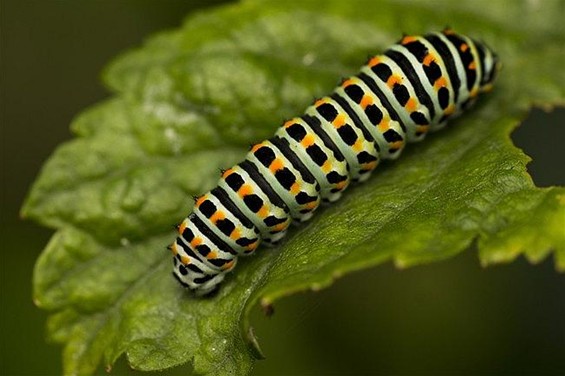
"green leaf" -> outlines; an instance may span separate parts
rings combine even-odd
[[[105,72],[105,81],[116,95],[82,113],[71,125],[77,138],[59,147],[45,165],[22,210],[23,214],[57,230],[37,263],[34,276],[35,302],[53,313],[47,325],[50,339],[65,344],[64,365],[67,374],[91,374],[102,361],[108,368],[125,352],[132,367],[142,370],[157,370],[191,362],[197,373],[246,374],[261,354],[247,317],[258,301],[267,309],[277,298],[302,290],[323,288],[345,273],[393,260],[400,268],[437,261],[457,255],[477,240],[480,259],[485,265],[510,261],[521,255],[536,263],[554,252],[557,268],[565,271],[565,189],[561,187],[536,188],[524,168],[530,159],[512,145],[509,136],[533,105],[550,107],[565,104],[563,1],[465,1],[440,3],[423,1],[344,2],[326,0],[322,2],[283,2],[249,1],[192,15],[180,29],[153,36],[143,47],[120,56]],[[488,42],[499,54],[504,66],[495,90],[449,128],[408,149],[397,163],[384,163],[369,182],[352,188],[336,205],[321,209],[312,221],[292,231],[280,247],[264,250],[240,262],[215,298],[199,299],[191,296],[171,278],[172,259],[163,248],[175,238],[170,225],[182,219],[192,209],[189,197],[215,186],[219,168],[227,168],[242,159],[250,143],[270,136],[283,119],[300,113],[314,97],[331,91],[339,78],[355,72],[368,54],[377,54],[405,33],[421,33],[440,29],[447,25]]]

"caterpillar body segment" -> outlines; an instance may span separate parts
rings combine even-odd
[[[484,44],[449,30],[420,36],[405,36],[381,55],[371,57],[356,75],[346,79],[329,95],[318,100],[305,110],[305,114],[285,122],[270,139],[255,144],[241,163],[223,172],[216,188],[197,198],[193,211],[178,227],[179,236],[169,248],[174,256],[173,274],[181,284],[200,295],[205,295],[215,290],[236,264],[239,256],[251,254],[262,244],[275,244],[283,238],[291,222],[302,222],[309,219],[322,202],[335,202],[352,182],[364,182],[383,159],[397,159],[408,142],[422,141],[429,131],[441,129],[449,119],[458,116],[476,101],[478,94],[490,91],[500,65],[496,54]]]

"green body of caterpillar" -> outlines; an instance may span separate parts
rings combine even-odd
[[[490,90],[499,65],[496,55],[483,44],[448,30],[423,36],[406,36],[382,55],[372,57],[356,76],[347,79],[328,96],[318,100],[301,116],[288,121],[277,131],[274,137],[253,146],[243,162],[223,172],[217,187],[196,199],[194,210],[178,227],[180,235],[170,247],[174,255],[174,275],[182,285],[202,295],[212,292],[235,265],[239,255],[251,254],[261,243],[275,243],[283,237],[291,221],[306,221],[322,201],[336,201],[351,182],[365,181],[381,159],[396,159],[407,143],[422,140],[428,131],[442,128],[448,119],[457,116],[474,102],[478,94]]]

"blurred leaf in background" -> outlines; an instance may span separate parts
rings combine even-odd
[[[57,230],[35,268],[35,301],[56,313],[49,320],[48,328],[51,339],[66,343],[64,355],[65,372],[81,374],[95,372],[101,358],[109,365],[125,351],[135,369],[160,369],[193,361],[197,371],[206,373],[247,373],[259,355],[254,336],[249,332],[248,310],[261,298],[265,305],[277,298],[303,289],[318,289],[344,273],[393,259],[397,265],[404,266],[441,260],[461,252],[477,237],[482,263],[510,261],[523,252],[531,261],[542,261],[552,248],[559,268],[564,267],[563,188],[535,189],[525,171],[526,158],[509,143],[509,134],[534,103],[549,106],[563,103],[565,78],[560,69],[565,38],[559,15],[564,3],[324,2],[323,13],[317,3],[284,3],[250,1],[190,16],[182,28],[153,37],[141,48],[121,56],[106,72],[105,81],[117,95],[85,111],[71,126],[78,138],[60,147],[47,162],[24,207],[24,213]],[[441,29],[446,24],[494,45],[506,67],[495,92],[452,128],[411,147],[399,162],[384,166],[368,184],[351,189],[344,199],[321,213],[312,222],[293,232],[284,245],[241,263],[216,298],[198,301],[177,287],[170,277],[170,257],[161,250],[174,235],[163,230],[177,221],[191,208],[186,198],[214,186],[218,167],[228,167],[244,155],[248,143],[268,137],[283,118],[299,113],[314,95],[322,95],[332,88],[339,77],[354,72],[368,54],[381,51],[403,32],[415,33]],[[345,292],[350,312],[374,311],[374,306],[364,306],[367,296],[375,296],[367,273]],[[369,372],[374,341],[366,343],[368,359],[357,360],[359,372]],[[387,363],[399,357],[384,355],[375,366],[386,370]],[[517,28],[515,20],[527,11],[529,18]],[[425,368],[421,363],[403,369],[416,372]],[[333,362],[313,372],[331,372]],[[398,364],[388,363],[390,372],[398,372]],[[389,324],[402,327],[392,314]]]
[[[177,26],[188,13],[206,5],[211,6],[218,2],[210,0],[167,0],[167,6],[152,0],[122,0],[115,2],[88,0],[77,2],[73,0],[46,1],[42,0],[2,0],[0,4],[0,150],[1,157],[0,178],[2,189],[0,207],[0,307],[0,373],[8,375],[56,375],[62,372],[60,347],[46,343],[45,311],[41,311],[33,304],[31,286],[33,266],[53,231],[18,218],[22,202],[43,163],[59,143],[70,138],[69,123],[81,109],[107,97],[107,90],[100,84],[100,72],[110,59],[122,51],[142,42],[150,33]],[[130,367],[116,368],[117,373]]]

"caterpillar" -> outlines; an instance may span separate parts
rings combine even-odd
[[[200,296],[212,293],[235,266],[239,256],[252,254],[260,244],[275,244],[284,237],[291,222],[303,222],[309,219],[322,202],[335,202],[352,182],[364,182],[382,159],[397,159],[407,142],[421,141],[427,133],[444,127],[448,119],[456,117],[473,104],[479,94],[491,90],[500,65],[497,55],[483,43],[447,29],[442,32],[431,33],[424,36],[405,36],[381,55],[371,57],[358,74],[344,80],[330,95],[317,100],[300,116],[287,121],[278,129],[273,137],[252,146],[244,161],[222,172],[217,187],[195,199],[193,212],[177,226],[179,235],[169,247],[174,256],[173,274],[180,283]]]

